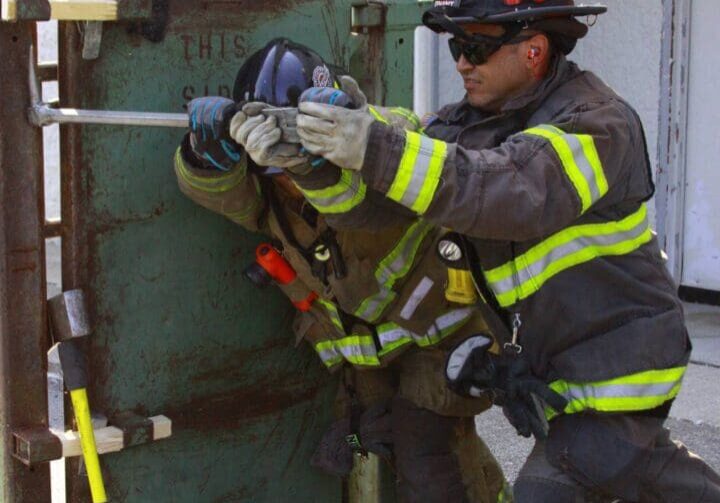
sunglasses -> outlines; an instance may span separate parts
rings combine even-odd
[[[527,35],[513,38],[507,41],[499,38],[484,37],[484,40],[478,40],[476,35],[476,40],[471,41],[467,41],[454,37],[449,39],[448,43],[451,54],[455,62],[459,61],[461,54],[472,65],[477,66],[485,64],[492,55],[496,52],[504,45],[513,45],[529,39],[535,35]]]

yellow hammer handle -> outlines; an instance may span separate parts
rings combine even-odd
[[[71,398],[80,436],[81,445],[84,461],[86,466],[93,503],[103,503],[107,502],[107,498],[101,472],[92,423],[86,389],[81,388],[70,391]]]

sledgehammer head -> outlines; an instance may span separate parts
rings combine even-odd
[[[71,340],[89,335],[92,330],[90,323],[86,301],[83,291],[79,289],[64,292],[48,300],[50,322],[54,338],[56,342],[61,342]]]

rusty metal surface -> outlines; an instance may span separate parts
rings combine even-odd
[[[109,493],[113,501],[280,501],[292,494],[300,501],[333,501],[339,498],[339,482],[308,467],[308,460],[323,429],[327,426],[335,385],[308,346],[294,347],[289,328],[293,312],[276,291],[255,292],[241,275],[259,238],[190,203],[178,191],[171,168],[171,158],[183,131],[130,127],[61,125],[63,287],[85,289],[95,329],[90,350],[90,400],[96,409],[112,417],[117,410],[131,410],[140,415],[165,414],[173,420],[173,438],[104,457],[101,461]],[[191,2],[169,1],[168,24],[161,42],[151,43],[139,33],[109,22],[105,28],[101,56],[93,62],[81,60],[81,40],[73,23],[60,23],[59,82],[62,107],[98,109],[148,109],[180,113],[191,98],[213,94],[229,96],[237,69],[246,57],[272,38],[284,35],[316,48],[325,58],[364,77],[363,87],[374,102],[391,97],[394,105],[411,106],[412,67],[412,22],[393,30],[389,39],[382,27],[371,28],[365,36],[349,37],[351,0],[215,1]],[[70,501],[82,501],[87,495],[83,478],[69,477]],[[68,473],[77,475],[77,467],[71,464]],[[398,13],[388,12],[389,18],[398,19]]]
[[[21,20],[34,20],[38,21],[49,20],[51,13],[51,8],[48,0],[16,0],[16,11],[17,15],[16,19]]]
[[[0,463],[2,477],[1,500],[11,502],[36,502],[49,500],[49,474],[46,466],[31,471],[11,457],[13,450],[12,430],[47,424],[47,413],[44,360],[48,345],[45,299],[46,292],[43,226],[44,222],[42,145],[41,131],[28,123],[23,117],[30,98],[27,82],[29,48],[34,39],[34,23],[13,23],[0,23],[0,53],[10,72],[5,72],[0,82],[0,192],[0,325],[0,373],[2,380],[0,391],[0,424],[3,442]]]
[[[241,275],[259,238],[189,203],[177,190],[170,159],[184,132],[139,128],[62,126],[61,130],[63,225],[63,280],[66,288],[85,287],[95,327],[90,350],[90,400],[94,407],[112,417],[117,410],[132,410],[141,415],[165,414],[173,420],[173,438],[101,458],[110,497],[115,501],[279,501],[291,493],[304,500],[336,501],[340,494],[340,482],[309,467],[308,460],[327,421],[336,386],[309,348],[294,349],[287,304],[276,291],[258,295]],[[204,7],[186,2],[172,2],[166,39],[155,45],[115,24],[106,26],[100,58],[92,62],[82,61],[75,26],[62,23],[59,67],[61,106],[100,109],[148,109],[180,113],[189,97],[207,94],[229,94],[237,68],[248,53],[280,33],[261,31],[273,21],[257,7],[215,4],[199,19]],[[82,501],[86,496],[84,479],[69,477],[70,501]],[[292,36],[298,28],[297,20],[285,11],[280,28]],[[74,460],[67,472],[77,474]],[[321,39],[325,53],[328,41]]]
[[[40,426],[37,427],[13,431],[14,446],[13,455],[16,459],[29,467],[53,460],[61,458],[63,453],[61,440],[46,428]]]

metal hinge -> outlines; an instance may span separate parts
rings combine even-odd
[[[369,29],[382,27],[385,23],[385,12],[387,7],[385,1],[372,1],[364,4],[353,5],[351,8],[351,32],[356,34],[363,33],[367,33]]]

